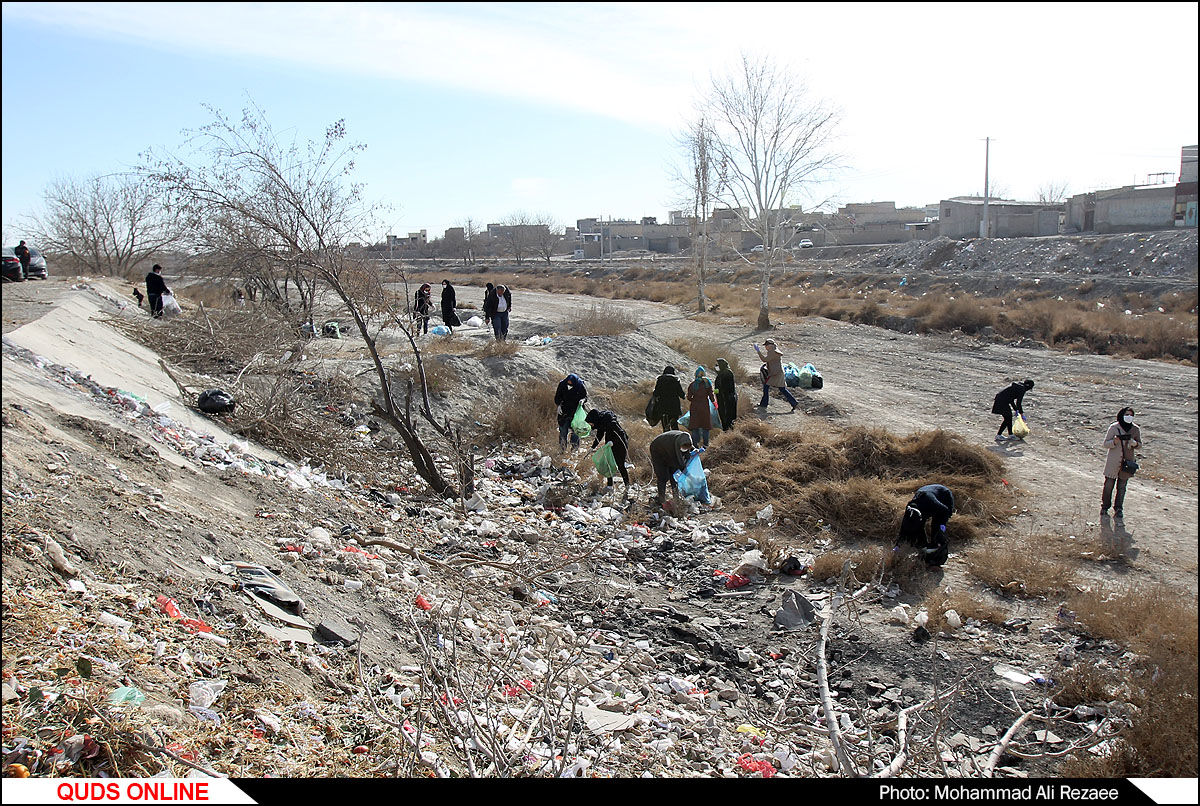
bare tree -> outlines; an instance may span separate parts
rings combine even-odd
[[[501,221],[496,234],[503,250],[509,255],[520,265],[524,257],[532,253],[534,249],[534,237],[535,221],[532,215],[522,211],[511,214]]]
[[[236,125],[211,107],[215,121],[192,133],[193,159],[146,154],[143,169],[150,181],[182,198],[193,220],[206,223],[203,236],[253,260],[306,278],[307,288],[327,287],[341,302],[367,346],[379,389],[374,412],[399,434],[418,473],[437,494],[470,496],[474,479],[471,452],[447,420],[439,423],[431,413],[422,361],[410,322],[395,297],[384,288],[378,262],[348,255],[346,246],[374,228],[374,209],[362,202],[360,186],[349,182],[355,156],[364,146],[344,143],[346,132],[343,120],[329,126],[321,142],[281,143],[260,109],[247,109]],[[398,327],[410,344],[421,382],[418,412],[455,454],[458,490],[444,477],[413,419],[412,382],[402,403],[398,400],[392,374],[376,346],[384,327]]]
[[[184,222],[178,208],[170,204],[164,194],[135,175],[116,174],[82,179],[60,178],[51,183],[44,192],[46,212],[30,222],[29,229],[44,251],[68,256],[91,273],[123,274],[162,251],[171,249],[181,244]]]
[[[562,239],[564,235],[564,228],[548,214],[540,214],[531,220],[530,238],[533,252],[550,263],[553,255],[562,252]]]
[[[710,249],[709,228],[711,212],[719,180],[713,158],[713,134],[708,120],[702,113],[677,140],[685,156],[686,166],[677,179],[687,191],[687,200],[692,212],[692,232],[697,268],[697,303],[699,313],[707,310],[705,287],[708,261]]]
[[[811,98],[806,88],[766,59],[752,62],[748,56],[743,56],[740,70],[722,79],[714,78],[709,106],[713,156],[719,167],[715,198],[735,210],[743,227],[758,236],[764,248],[758,329],[770,329],[768,297],[775,250],[791,222],[792,212],[787,209],[794,195],[811,192],[837,164],[839,158],[830,148],[839,123],[838,113],[822,100]]]
[[[1068,183],[1064,180],[1050,180],[1039,187],[1037,200],[1041,203],[1055,205],[1063,203],[1068,196]]]
[[[475,246],[480,234],[479,226],[473,218],[468,217],[461,222],[463,233],[463,247],[464,245],[463,258],[465,264],[470,264],[475,262]]]

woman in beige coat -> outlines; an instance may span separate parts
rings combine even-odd
[[[791,404],[791,412],[795,412],[799,404],[787,390],[782,355],[773,339],[767,338],[763,344],[765,351],[755,344],[754,348],[760,359],[766,364],[767,370],[766,374],[763,378],[763,393],[759,408],[767,409],[771,387],[777,388],[784,399]]]
[[[1139,427],[1133,423],[1134,413],[1133,407],[1125,407],[1119,412],[1116,422],[1109,426],[1103,444],[1108,450],[1104,471],[1104,484],[1102,494],[1101,519],[1107,519],[1110,505],[1113,506],[1113,515],[1120,522],[1123,518],[1123,506],[1128,480],[1134,474],[1125,469],[1125,462],[1134,460],[1134,450],[1141,445],[1142,439]],[[1113,498],[1114,487],[1116,492],[1115,502]]]

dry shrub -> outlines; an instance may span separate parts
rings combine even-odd
[[[1126,645],[1139,656],[1126,673],[1123,686],[1130,691],[1129,700],[1136,707],[1129,725],[1105,757],[1077,756],[1062,767],[1063,775],[1101,777],[1138,777],[1149,776],[1196,777],[1197,765],[1197,601],[1194,593],[1157,587],[1127,587],[1114,590],[1096,589],[1071,597],[1070,604],[1082,624],[1094,634]]]
[[[922,316],[910,310],[910,315],[918,316],[918,330],[923,332],[928,330],[945,331],[957,329],[969,334],[977,333],[985,327],[995,325],[995,313],[984,306],[976,299],[955,298],[942,300],[940,304],[932,303],[928,314]]]
[[[824,581],[841,578],[846,562],[849,561],[855,580],[860,583],[872,579],[878,578],[888,559],[888,552],[878,547],[870,547],[855,552],[843,551],[831,551],[816,557],[809,572],[813,579]]]
[[[1108,666],[1101,666],[1093,662],[1079,662],[1058,675],[1056,679],[1061,688],[1054,698],[1057,704],[1068,707],[1091,703],[1111,701],[1115,697],[1114,687],[1119,681],[1114,669]]]
[[[906,500],[883,489],[875,479],[857,477],[844,481],[821,482],[810,485],[803,493],[803,507],[809,519],[816,517],[832,525],[841,537],[877,539],[885,539],[897,533],[900,515]],[[785,510],[797,514],[793,507],[785,506]]]
[[[501,341],[493,340],[484,345],[478,352],[478,357],[482,359],[493,358],[508,358],[513,356],[518,352],[520,348],[519,344],[515,342]]]
[[[646,405],[652,396],[655,380],[643,380],[631,388],[627,387],[603,391],[593,395],[597,407],[606,408],[622,416],[621,419],[624,426],[626,419],[643,419]]]
[[[456,370],[435,356],[424,356],[422,365],[429,394],[436,394],[453,391],[458,386],[461,380]],[[414,384],[414,388],[419,388],[420,382],[419,374],[415,366],[404,374],[404,377],[411,379]]]
[[[613,305],[606,304],[600,305],[594,304],[585,312],[580,314],[567,324],[566,329],[571,334],[583,336],[612,336],[619,335],[637,330],[639,323],[635,316]]]
[[[931,627],[935,626],[939,629],[949,629],[949,625],[945,622],[944,616],[947,611],[954,610],[965,624],[968,618],[999,625],[1003,624],[1009,617],[1008,609],[985,599],[979,595],[971,592],[940,589],[930,594],[923,604],[929,614]]]
[[[722,358],[726,359],[736,379],[746,377],[747,370],[738,356],[730,346],[699,338],[675,339],[668,342],[668,346],[692,360],[698,365],[706,367],[709,373],[710,379],[715,379],[717,359]]]
[[[1074,569],[1058,555],[1051,543],[1061,538],[1044,535],[1031,535],[997,542],[971,549],[966,555],[967,567],[974,576],[990,587],[1018,597],[1035,597],[1064,594],[1074,586]]]
[[[548,379],[540,381],[531,381],[514,386],[499,407],[492,425],[493,434],[499,438],[524,442],[539,438],[542,443],[553,437],[549,444],[557,444],[557,432],[555,428],[557,409],[554,399],[558,382]]]
[[[845,562],[854,556],[852,552],[846,551],[831,551],[818,556],[814,559],[809,572],[813,579],[821,581],[837,578],[841,575]]]

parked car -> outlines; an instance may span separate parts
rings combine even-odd
[[[798,247],[802,249],[807,248],[814,248],[814,243],[809,239],[801,239],[798,244]]]
[[[25,278],[20,261],[16,256],[13,247],[2,247],[3,275],[3,282],[22,282]]]
[[[760,244],[753,247],[750,251],[753,253],[760,253],[764,252],[764,245]]]
[[[47,279],[47,265],[45,257],[38,249],[29,247],[30,261],[29,266],[25,273],[25,279]]]

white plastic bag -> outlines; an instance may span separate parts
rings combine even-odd
[[[182,313],[181,308],[173,294],[167,293],[162,295],[163,317],[171,317]]]

